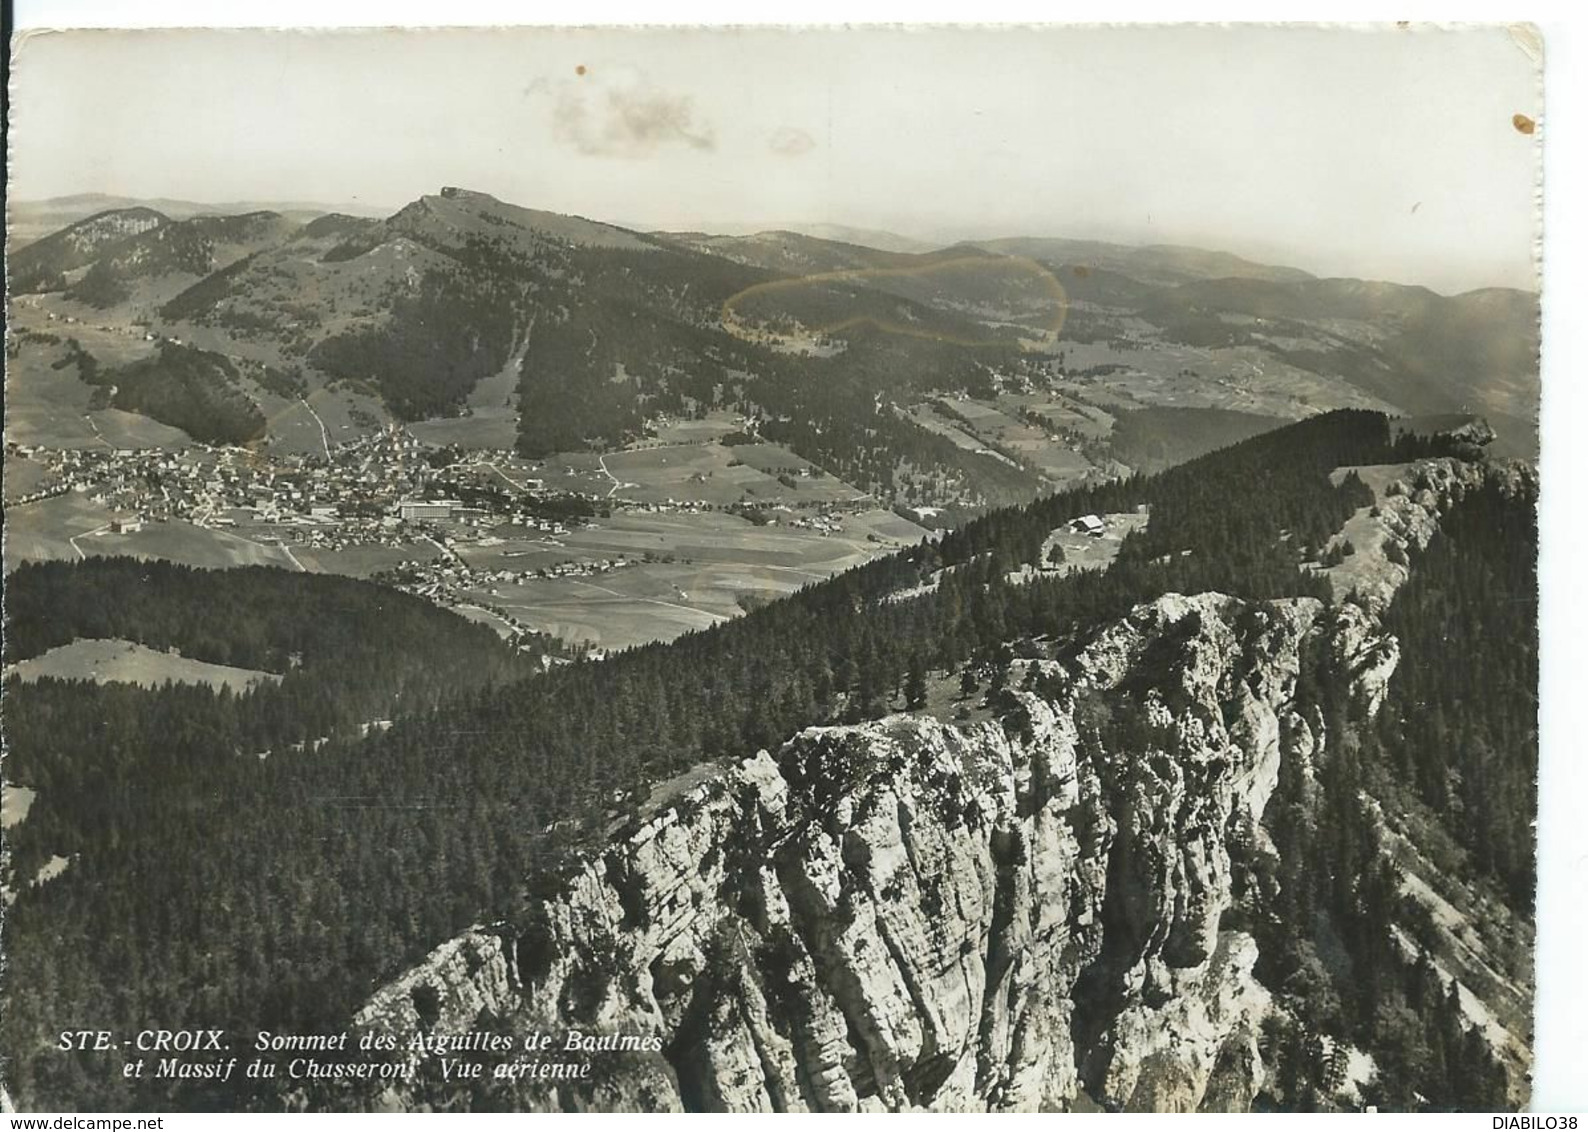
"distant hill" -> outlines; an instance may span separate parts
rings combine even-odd
[[[139,198],[92,193],[35,200],[10,200],[6,207],[7,237],[13,252],[59,229],[99,213],[140,208],[154,210],[173,220],[181,220],[203,215],[236,215],[265,211],[273,212],[303,224],[323,214],[334,212],[371,217],[386,215],[389,209],[346,202],[334,204],[300,201],[254,201],[210,203],[168,198]]]
[[[942,242],[919,239],[884,230],[839,224],[796,221],[786,221],[759,225],[729,224],[712,225],[710,231],[721,235],[741,237],[773,232],[786,232],[818,239],[861,246],[881,251],[916,254],[934,251],[942,246]],[[668,235],[664,231],[656,235]]]
[[[701,233],[653,233],[657,240],[776,272],[797,275],[897,267],[914,262],[915,256],[848,241],[816,237],[790,230],[769,230],[746,235],[724,235]]]
[[[378,390],[397,414],[409,418],[456,413],[479,378],[500,371],[529,325],[549,339],[552,319],[541,314],[549,306],[563,319],[578,303],[578,257],[621,252],[646,256],[660,249],[649,237],[597,221],[512,206],[482,193],[448,187],[375,222],[333,214],[311,222],[287,239],[194,284],[161,307],[161,317],[171,322],[195,323],[246,341],[271,344],[292,364],[307,363],[330,378],[357,382]]]
[[[100,212],[78,221],[25,248],[14,250],[8,255],[8,283],[11,291],[23,293],[63,289],[68,283],[67,274],[91,265],[109,249],[125,241],[170,224],[169,217],[153,209],[135,207]]]
[[[288,237],[299,225],[274,211],[225,216],[205,215],[179,221],[152,209],[137,207],[98,213],[15,252],[11,258],[11,289],[18,294],[60,290],[68,298],[100,310],[130,303],[134,315],[146,315],[160,303],[205,276]]]
[[[1446,298],[1424,287],[1346,279],[1305,279],[1297,281],[1230,278],[1194,282],[1158,292],[1143,305],[1143,313],[1181,340],[1205,346],[1216,341],[1257,340],[1287,361],[1334,374],[1412,413],[1479,412],[1490,418],[1502,437],[1501,451],[1515,452],[1519,434],[1535,431],[1538,401],[1539,303],[1537,294],[1495,287]],[[1529,450],[1535,442],[1531,436],[1520,447]]]
[[[1111,270],[1148,284],[1171,285],[1200,279],[1246,278],[1289,282],[1313,278],[1299,269],[1258,264],[1226,252],[1173,245],[1130,246],[1097,241],[1053,238],[1014,237],[976,241],[978,246],[1007,254],[1028,256],[1037,260]]]

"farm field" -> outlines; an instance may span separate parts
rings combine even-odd
[[[541,479],[547,492],[575,492],[606,497],[616,485],[613,479],[601,471],[600,457],[591,452],[554,453],[540,461],[533,461],[519,465],[525,475]],[[502,464],[510,477],[517,478],[518,472],[508,465]]]
[[[517,441],[518,431],[516,413],[509,415],[499,410],[494,412],[477,412],[471,415],[449,418],[433,418],[411,423],[407,429],[414,437],[427,444],[443,447],[452,446],[468,449],[511,449]]]
[[[280,682],[280,675],[195,660],[172,652],[158,651],[133,642],[111,639],[83,639],[52,649],[41,655],[7,667],[5,677],[16,676],[25,683],[43,678],[92,680],[99,683],[113,682],[137,684],[147,688],[155,688],[167,682],[207,685],[216,689],[228,687],[234,692],[241,692],[257,682]]]
[[[785,491],[774,478],[743,464],[731,465],[731,450],[716,444],[657,447],[611,453],[604,457],[606,470],[619,481],[613,496],[640,502],[657,503],[672,501],[730,504],[749,496],[760,498],[780,498]]]
[[[106,532],[78,541],[86,554],[117,555],[165,560],[204,568],[263,565],[296,569],[291,557],[284,548],[264,544],[225,530],[202,528],[181,520],[148,523],[139,531],[117,534]]]
[[[293,555],[308,571],[336,574],[360,578],[366,578],[409,561],[429,562],[443,556],[443,552],[435,544],[421,540],[396,546],[374,545],[359,545],[333,550],[294,546]]]
[[[110,447],[115,448],[181,448],[192,443],[186,433],[137,414],[111,409],[88,411],[93,388],[81,379],[67,344],[73,338],[105,368],[124,366],[152,354],[157,347],[132,328],[108,328],[92,323],[51,320],[38,302],[17,300],[9,306],[14,331],[33,331],[59,339],[54,343],[26,339],[18,341],[15,357],[9,357],[6,369],[6,440],[20,444],[64,448]]]
[[[792,516],[781,513],[779,523],[758,527],[734,515],[721,513],[671,514],[622,513],[571,532],[563,540],[569,548],[607,556],[622,551],[635,558],[648,551],[658,556],[668,554],[698,562],[753,563],[827,576],[881,553],[923,538],[926,531],[888,512],[878,511],[843,517],[841,532],[830,536],[786,525]]]
[[[557,539],[511,540],[495,547],[458,546],[459,556],[477,570],[535,570],[566,562],[625,559],[633,564],[586,577],[538,579],[470,591],[471,601],[499,607],[526,624],[572,643],[615,649],[676,636],[741,614],[747,602],[772,599],[926,536],[926,531],[888,511],[873,511],[842,518],[842,532],[824,537],[819,532],[781,526],[756,527],[737,516],[719,513],[655,515],[625,511]]]
[[[193,443],[189,435],[180,429],[163,424],[149,417],[117,409],[107,408],[89,413],[88,417],[100,440],[110,448],[132,450],[157,448],[175,450],[187,448]]]
[[[379,400],[345,387],[335,388],[311,387],[305,398],[284,398],[259,389],[253,394],[268,422],[265,446],[269,452],[324,457],[327,448],[355,439],[386,423],[387,415]]]
[[[659,640],[669,640],[685,632],[708,627],[732,615],[726,608],[710,609],[698,596],[691,605],[646,591],[673,594],[664,584],[664,573],[682,581],[693,575],[687,567],[639,567],[590,579],[550,579],[502,587],[494,594],[479,593],[475,599],[502,608],[523,623],[572,643],[581,643],[612,650]]]
[[[324,455],[324,440],[319,424],[300,400],[276,397],[269,394],[259,394],[256,399],[267,421],[267,450],[273,453],[303,455]]]
[[[90,501],[81,493],[69,493],[28,504],[8,508],[5,517],[4,565],[7,573],[24,561],[76,559],[93,551],[77,551],[70,540],[76,537],[91,544],[92,540],[80,538],[107,524],[113,516],[111,511]]]
[[[501,370],[480,380],[467,397],[464,415],[456,417],[438,417],[412,423],[408,427],[409,432],[424,443],[440,446],[454,445],[461,448],[510,450],[515,446],[518,435],[517,391],[520,378],[520,366],[529,342],[526,336]]]
[[[720,410],[712,410],[705,418],[698,420],[680,418],[670,419],[657,427],[656,444],[688,444],[715,441],[742,428],[742,424],[737,415]]]
[[[1153,339],[1124,347],[1108,343],[1067,342],[1064,347],[1069,378],[1060,388],[1107,407],[1132,408],[1145,407],[1218,408],[1293,419],[1330,409],[1352,407],[1394,412],[1394,408],[1338,378],[1324,376],[1292,366],[1254,346],[1198,347]],[[1106,365],[1122,367],[1113,373],[1083,376],[1080,371]]]
[[[1009,460],[1007,453],[1027,462],[1049,481],[1059,485],[1083,478],[1094,468],[1089,460],[1062,441],[1049,436],[1044,430],[1020,420],[987,403],[968,399],[945,400],[948,410],[933,404],[915,405],[909,411],[910,418],[918,424],[945,437],[966,451],[994,453],[998,458]]]
[[[4,465],[4,497],[8,502],[43,488],[49,477],[48,468],[32,459],[6,453]]]
[[[767,468],[798,467],[798,458],[789,453],[790,463],[773,463],[770,452],[762,451],[757,462],[741,452],[744,446],[727,447],[711,443],[639,448],[608,454],[604,457],[606,470],[619,481],[612,496],[644,503],[693,502],[722,505],[740,502],[812,505],[862,499],[864,494],[831,476],[810,477],[786,473],[789,483],[779,480],[776,473],[757,466],[758,461]]]
[[[1007,451],[1031,463],[1047,478],[1058,484],[1082,478],[1093,468],[1089,460],[1063,442],[1052,437],[1042,429],[1011,416],[998,407],[974,400],[951,402],[951,407],[966,419],[973,434],[987,446]]]
[[[1106,439],[1112,431],[1114,423],[1113,416],[1101,409],[1069,400],[1055,394],[1008,394],[1000,398],[1000,406],[1013,416],[1025,411],[1035,412],[1057,425],[1093,439]]]
[[[74,365],[55,370],[52,365],[68,356],[65,346],[29,341],[19,341],[14,356],[8,356],[5,375],[5,432],[7,440],[18,444],[65,448],[99,447],[102,443],[86,415],[93,389],[80,379]]]
[[[751,444],[735,445],[730,450],[735,458],[760,471],[773,475],[784,473],[798,474],[803,473],[809,476],[822,476],[827,474],[816,465],[795,453],[784,445],[770,442],[760,442]]]
[[[946,438],[962,449],[973,452],[986,446],[980,439],[967,430],[965,426],[947,417],[931,405],[923,404],[911,407],[906,414],[913,422],[928,430]]]
[[[5,383],[6,439],[22,445],[67,449],[100,447],[104,444],[85,415],[92,390],[77,378],[75,370],[52,371],[26,376],[8,367]]]

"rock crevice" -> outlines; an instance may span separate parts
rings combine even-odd
[[[805,731],[694,786],[574,871],[553,897],[534,907],[534,946],[482,927],[450,942],[371,999],[355,1021],[365,1029],[467,1031],[484,1012],[518,1026],[655,1035],[666,1050],[662,1063],[615,1060],[575,1101],[587,1108],[1054,1110],[1090,1102],[1117,1109],[1244,1108],[1265,1078],[1256,1036],[1269,999],[1252,974],[1258,948],[1250,935],[1221,926],[1232,897],[1231,831],[1255,824],[1276,784],[1280,759],[1306,758],[1321,738],[1293,701],[1299,675],[1320,638],[1335,655],[1373,658],[1354,666],[1355,695],[1375,704],[1395,659],[1360,609],[1330,610],[1311,598],[1253,603],[1207,594],[1163,597],[1098,633],[1069,661],[1014,661],[1007,692],[1006,721],[956,725],[914,714]],[[571,1093],[525,1083],[522,1108],[566,1106]],[[1099,726],[1098,711],[1133,723],[1128,728]],[[421,1020],[415,999],[441,1003]]]

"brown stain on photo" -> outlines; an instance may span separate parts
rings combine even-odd
[[[584,76],[586,74],[587,70],[586,66],[582,64],[578,64],[575,68],[575,73],[580,76]]]
[[[1526,135],[1531,135],[1535,132],[1536,126],[1535,121],[1527,115],[1519,113],[1513,115],[1512,122],[1515,129],[1519,132]]]

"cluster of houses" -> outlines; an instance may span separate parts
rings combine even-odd
[[[207,528],[262,528],[264,541],[297,541],[330,550],[363,545],[399,546],[412,540],[413,527],[439,523],[481,529],[509,521],[551,536],[568,533],[564,523],[537,517],[520,504],[524,492],[500,494],[499,507],[469,506],[454,498],[432,498],[439,475],[419,443],[399,429],[388,429],[335,448],[331,463],[295,454],[265,454],[245,449],[195,446],[183,450],[90,448],[60,449],[8,443],[6,450],[44,465],[45,483],[12,503],[21,505],[76,492],[110,511],[154,522],[179,519]]]
[[[532,569],[479,569],[472,567],[451,548],[455,545],[449,538],[439,543],[447,553],[430,561],[410,560],[375,576],[377,580],[401,590],[447,606],[480,604],[482,595],[500,596],[501,587],[525,584],[536,580],[593,577],[637,565],[638,561],[620,557],[577,561],[563,561]],[[493,605],[488,605],[493,612],[504,613]]]
[[[833,511],[825,511],[815,515],[798,517],[780,520],[783,524],[793,528],[814,530],[826,537],[837,533],[841,533],[843,529],[841,515]]]

